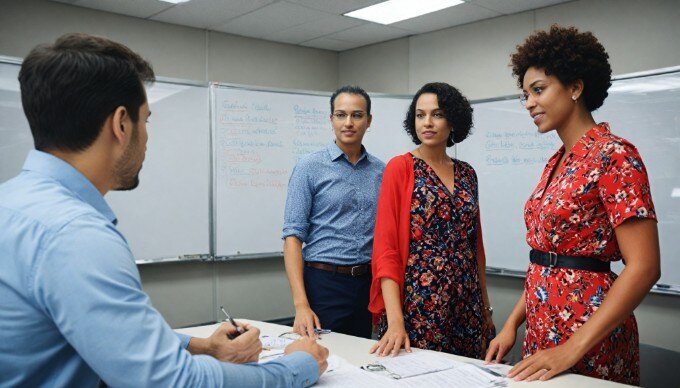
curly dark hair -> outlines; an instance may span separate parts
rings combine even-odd
[[[447,147],[451,147],[456,143],[462,142],[470,134],[472,126],[472,115],[473,109],[466,97],[462,95],[458,89],[446,83],[438,82],[433,83],[428,83],[421,87],[414,96],[408,110],[403,126],[416,145],[422,144],[418,138],[415,127],[415,118],[416,104],[418,99],[422,94],[431,93],[436,94],[439,108],[443,110],[448,123],[452,128],[447,143]]]
[[[569,85],[578,80],[582,80],[584,86],[583,95],[586,108],[591,112],[599,108],[603,103],[608,94],[607,90],[611,85],[611,67],[609,61],[609,56],[602,45],[591,32],[580,32],[574,27],[564,27],[554,24],[549,31],[536,31],[525,40],[522,44],[517,46],[517,51],[511,55],[511,63],[513,74],[518,80],[518,87],[522,89],[525,72],[531,67],[543,69],[547,75],[553,75],[558,78],[563,85]]]

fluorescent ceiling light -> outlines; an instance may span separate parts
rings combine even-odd
[[[390,0],[384,2],[344,14],[346,16],[365,20],[382,24],[390,24],[409,19],[426,14],[457,5],[462,4],[463,0]]]
[[[158,0],[160,1],[170,3],[177,4],[187,2],[191,0]]]

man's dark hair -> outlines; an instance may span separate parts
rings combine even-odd
[[[555,24],[547,31],[537,31],[530,35],[522,44],[517,46],[516,52],[511,55],[511,63],[513,74],[517,79],[519,88],[522,89],[525,72],[531,67],[542,69],[548,75],[554,75],[565,87],[578,80],[582,80],[584,86],[583,95],[586,108],[591,112],[602,106],[611,85],[611,67],[609,61],[609,56],[603,46],[591,32],[580,32],[574,27],[563,27]]]
[[[439,108],[443,111],[448,123],[452,127],[447,142],[447,147],[451,147],[456,143],[462,142],[470,134],[472,126],[472,115],[473,109],[466,97],[462,95],[458,89],[446,83],[438,82],[426,84],[417,91],[412,100],[406,118],[403,123],[403,127],[416,145],[422,144],[418,138],[415,126],[416,105],[417,101],[422,94],[431,93],[436,95]]]
[[[344,85],[335,91],[331,96],[330,101],[331,113],[333,113],[335,109],[334,108],[334,103],[337,96],[343,93],[353,94],[362,96],[365,100],[366,104],[366,114],[371,115],[371,100],[369,96],[365,90],[360,87],[352,85]]]
[[[155,76],[151,65],[126,46],[105,38],[79,33],[71,33],[61,36],[53,45],[40,45],[34,48],[23,61],[19,75],[23,108],[31,129],[36,150],[56,150],[77,152],[87,149],[97,138],[107,117],[121,106],[125,107],[132,120],[138,122],[139,110],[146,100],[144,84],[154,82]]]

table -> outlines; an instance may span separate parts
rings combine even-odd
[[[366,365],[375,358],[367,352],[376,341],[337,333],[323,334],[318,342],[329,349],[330,353],[340,356],[352,364],[358,366]],[[563,374],[545,382],[510,382],[509,387],[514,388],[528,387],[565,388],[586,387],[591,388],[609,387],[625,387],[625,385],[574,374]],[[262,335],[277,336],[283,333],[291,331],[293,327],[246,319],[238,319],[238,321],[246,322],[260,329]],[[196,337],[208,337],[213,333],[219,324],[200,326],[175,330],[177,332]],[[457,361],[479,363],[483,363],[479,360],[443,353],[437,353]]]

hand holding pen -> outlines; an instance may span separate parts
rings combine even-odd
[[[244,332],[244,331],[243,327],[239,326],[236,322],[228,313],[224,308],[223,306],[220,306],[220,308],[223,313],[228,321],[233,325],[237,332],[235,334],[229,333],[226,334],[229,339],[233,339],[237,337]]]

